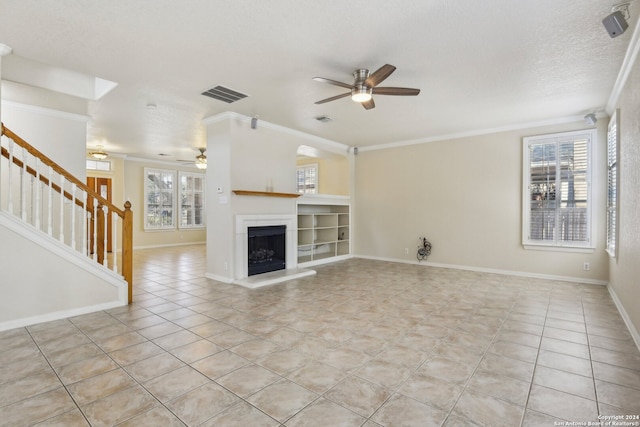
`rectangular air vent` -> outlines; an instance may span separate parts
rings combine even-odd
[[[247,97],[248,95],[241,93],[220,85],[218,85],[206,91],[201,94],[227,103],[232,103],[239,100]]]

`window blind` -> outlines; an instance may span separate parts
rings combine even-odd
[[[525,231],[523,235],[525,244],[539,244],[559,246],[588,246],[590,242],[590,150],[592,137],[591,133],[573,133],[569,133],[538,137],[525,138],[525,165],[526,201],[523,205]]]

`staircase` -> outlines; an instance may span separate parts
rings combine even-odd
[[[106,281],[125,283],[128,303],[132,303],[132,217],[131,204],[127,201],[123,209],[118,208],[3,125],[2,129],[0,143],[0,225],[14,234],[0,234],[0,254],[5,253],[5,263],[0,274],[0,289],[5,290],[9,287],[24,287],[26,296],[28,278],[38,276],[34,272],[40,268],[39,260],[31,257],[48,257],[40,252],[43,248],[55,252],[73,265],[80,266],[82,271],[91,273],[87,282],[94,282],[93,278],[102,276]],[[20,254],[19,261],[9,265],[7,259],[16,259],[8,246],[10,243],[30,253]],[[101,292],[80,289],[66,299],[80,299],[83,292],[99,294]],[[15,271],[22,257],[26,257],[24,266],[18,273],[6,274],[10,268]],[[66,287],[63,283],[62,288],[51,295],[54,300],[61,293],[68,293],[73,286]],[[22,237],[37,243],[38,247],[24,246]],[[111,252],[107,252],[107,235],[111,238]],[[11,288],[10,294],[20,294],[19,290]],[[13,235],[20,235],[22,240],[13,240]],[[53,265],[52,272],[61,266]],[[78,278],[84,273],[74,273]],[[2,283],[11,279],[14,283]],[[47,277],[55,282],[56,277]],[[41,273],[47,271],[42,266]]]

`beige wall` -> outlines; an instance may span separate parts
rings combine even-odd
[[[144,167],[150,168],[192,172],[196,171],[194,168],[184,167],[177,164],[159,163],[141,161],[125,160],[123,167],[123,175],[124,183],[123,187],[124,195],[122,203],[126,200],[131,201],[134,220],[133,231],[133,243],[134,249],[148,247],[168,246],[184,244],[204,243],[206,239],[206,230],[202,229],[194,230],[177,228],[169,231],[144,231]]]
[[[349,177],[349,162],[347,157],[333,154],[320,158],[312,158],[304,157],[298,158],[297,165],[300,166],[310,164],[318,164],[318,194],[337,195],[349,195],[349,188],[350,184]]]
[[[640,65],[637,61],[630,74],[618,103],[620,126],[618,131],[620,135],[619,174],[619,214],[618,257],[609,259],[610,271],[610,285],[627,315],[630,322],[634,325],[636,342],[640,346],[638,331],[640,331]]]
[[[605,194],[606,172],[604,166],[606,119],[598,123],[598,140],[594,180],[594,229],[597,248],[594,253],[574,253],[551,251],[525,250],[522,245],[522,137],[586,128],[583,122],[507,132],[379,150],[361,150],[356,158],[355,233],[355,255],[416,263],[418,236],[426,236],[434,247],[429,262],[441,265],[579,279],[596,283],[606,283],[608,276],[608,264],[604,249]],[[591,271],[583,271],[583,262],[591,263]]]

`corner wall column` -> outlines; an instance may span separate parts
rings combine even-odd
[[[8,55],[12,52],[12,48],[8,46],[1,43],[0,44],[0,122],[2,122],[2,108],[1,104],[2,96],[1,90],[2,91],[1,87],[2,73],[2,57]]]

